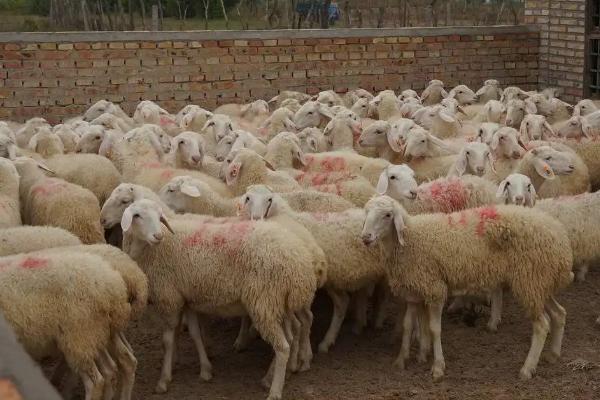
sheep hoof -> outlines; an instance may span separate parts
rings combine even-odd
[[[533,375],[533,371],[527,370],[529,369],[522,368],[520,371],[519,376],[522,381],[530,380],[531,379]]]
[[[239,353],[242,352],[247,349],[248,344],[247,341],[237,340],[234,343],[233,347],[235,351]]]
[[[580,282],[585,282],[586,275],[586,271],[579,271],[575,274],[575,278],[576,282],[582,283]]]
[[[266,389],[270,389],[271,384],[271,380],[267,377],[265,376],[261,381],[261,385]],[[271,398],[270,396],[269,398]]]
[[[545,359],[549,364],[553,364],[557,363],[560,359],[560,355],[552,352],[545,354]]]
[[[311,365],[310,361],[306,360],[303,360],[301,363],[299,370],[299,372],[305,372],[310,370]]]
[[[487,325],[487,329],[489,332],[496,333],[498,330],[498,326],[499,322],[495,322],[490,321]]]
[[[595,324],[596,322],[596,325],[600,326],[600,318],[599,316],[597,320],[596,318]]]
[[[434,363],[432,367],[432,373],[433,381],[435,382],[439,382],[444,379],[445,369],[445,363],[442,361],[438,362],[434,362]]]
[[[168,388],[168,384],[167,382],[159,381],[155,389],[155,392],[160,394],[165,393],[167,392]]]
[[[420,364],[423,364],[427,362],[428,360],[427,354],[418,354],[417,358],[417,362]]]
[[[269,395],[267,399],[268,400],[281,400],[281,395]]]
[[[330,349],[331,344],[325,342],[321,342],[323,343],[320,343],[318,349],[319,353],[324,354],[328,353],[329,347]]]
[[[208,371],[202,370],[200,374],[201,381],[202,380],[208,383],[208,381],[212,380],[212,375],[211,371]]]
[[[399,357],[394,361],[393,365],[396,369],[397,368],[401,370],[405,370],[406,366],[405,363],[405,359],[401,357]]]

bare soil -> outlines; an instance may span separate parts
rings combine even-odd
[[[433,383],[429,371],[430,365],[421,365],[413,361],[404,372],[391,365],[398,352],[399,343],[389,344],[393,323],[392,309],[385,330],[378,331],[368,328],[360,337],[351,333],[352,321],[348,320],[344,325],[338,341],[329,354],[316,354],[311,371],[288,376],[283,398],[293,400],[336,399],[436,399],[445,400],[496,399],[501,400],[524,399],[600,399],[600,328],[593,323],[600,313],[600,269],[591,270],[585,283],[575,283],[558,298],[568,312],[562,360],[552,365],[541,359],[536,377],[527,382],[520,382],[518,372],[529,348],[531,325],[508,294],[498,334],[485,331],[486,315],[481,315],[471,327],[459,316],[444,316],[442,337],[447,368],[445,380],[440,383]],[[138,367],[134,398],[139,400],[266,399],[267,393],[259,383],[271,360],[272,352],[264,342],[256,339],[244,353],[236,353],[232,347],[238,328],[238,321],[214,320],[209,327],[210,349],[214,378],[208,383],[200,381],[198,359],[193,343],[185,331],[178,340],[178,356],[169,390],[166,394],[156,394],[153,389],[160,375],[162,351],[160,318],[149,312],[127,332],[138,360]],[[315,321],[312,332],[313,349],[324,335],[331,313],[331,305],[327,297],[320,295],[314,305]],[[572,365],[574,361],[585,369],[579,369]]]

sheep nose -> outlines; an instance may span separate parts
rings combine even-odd
[[[520,158],[521,154],[520,151],[515,151],[517,150],[513,151],[513,158]]]
[[[220,156],[217,156],[216,159],[219,163],[220,162],[224,161],[224,157]]]
[[[158,241],[162,241],[164,237],[164,234],[161,232],[157,233],[156,233],[153,235],[156,240]]]
[[[478,174],[483,174],[485,169],[483,168],[485,167],[477,167],[477,169],[476,169]]]
[[[417,192],[413,190],[411,190],[410,193],[411,198],[414,199],[417,197]]]
[[[104,226],[105,226],[107,221],[106,222],[106,218],[101,218],[100,221],[101,225]]]
[[[517,197],[516,195],[514,201],[516,205],[519,205],[523,204],[523,200],[524,200],[523,196],[519,195]]]
[[[363,145],[364,142],[363,139],[359,139],[358,142],[360,145]]]
[[[76,152],[76,153],[80,153],[83,151],[81,149],[77,149]]]
[[[513,125],[513,123],[512,119],[506,119],[506,125],[509,126]]]
[[[373,234],[371,233],[366,233],[362,235],[362,240],[365,245],[368,245],[372,243],[373,241]]]
[[[198,155],[194,155],[193,157],[192,155],[192,160],[193,162],[197,163],[201,161],[201,157]]]
[[[569,165],[569,169],[570,171],[574,171],[575,170],[575,166],[573,165]]]

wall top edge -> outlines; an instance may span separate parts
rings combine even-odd
[[[390,37],[401,36],[416,37],[458,35],[479,35],[512,34],[535,32],[539,31],[539,27],[532,25],[499,25],[495,26],[420,27],[402,28],[379,28],[308,29],[296,30],[289,29],[279,30],[262,30],[228,31],[221,30],[209,31],[144,31],[122,32],[105,31],[99,32],[8,32],[0,33],[0,43],[78,42],[116,42],[139,41],[194,41],[217,40],[241,40],[296,39],[329,38],[380,37]]]

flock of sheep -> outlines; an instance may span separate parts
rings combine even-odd
[[[405,368],[413,341],[418,342],[418,360],[425,363],[432,352],[432,376],[437,380],[444,376],[445,366],[441,340],[441,319],[445,303],[451,298],[450,310],[458,311],[470,302],[490,303],[489,331],[500,329],[503,294],[513,295],[533,324],[532,341],[519,377],[526,380],[533,376],[549,333],[548,360],[560,358],[566,314],[555,296],[575,279],[583,280],[588,269],[600,256],[600,140],[600,111],[590,99],[573,106],[558,99],[556,91],[526,92],[516,87],[500,88],[497,80],[489,80],[476,92],[462,84],[446,92],[442,81],[433,80],[419,96],[414,90],[373,94],[360,88],[341,96],[330,90],[312,96],[287,90],[268,101],[224,105],[211,112],[192,104],[172,115],[151,101],[140,101],[132,118],[117,105],[101,99],[82,115],[52,127],[41,117],[20,124],[0,121],[0,308],[28,352],[37,360],[53,355],[59,362],[51,379],[68,395],[80,379],[87,400],[131,399],[137,362],[125,333],[128,323],[142,314],[148,304],[163,320],[164,357],[156,391],[166,392],[171,381],[177,336],[188,332],[197,347],[203,380],[211,380],[212,366],[204,346],[206,317],[241,318],[241,328],[233,347],[240,351],[258,336],[271,345],[275,355],[262,383],[270,389],[268,399],[281,399],[287,371],[307,371],[312,364],[311,307],[317,289],[323,289],[333,302],[333,316],[317,351],[326,353],[333,347],[353,299],[354,331],[358,333],[371,321],[377,329],[384,325],[386,305],[393,295],[402,306],[395,317],[395,332],[403,336],[396,365]]]

